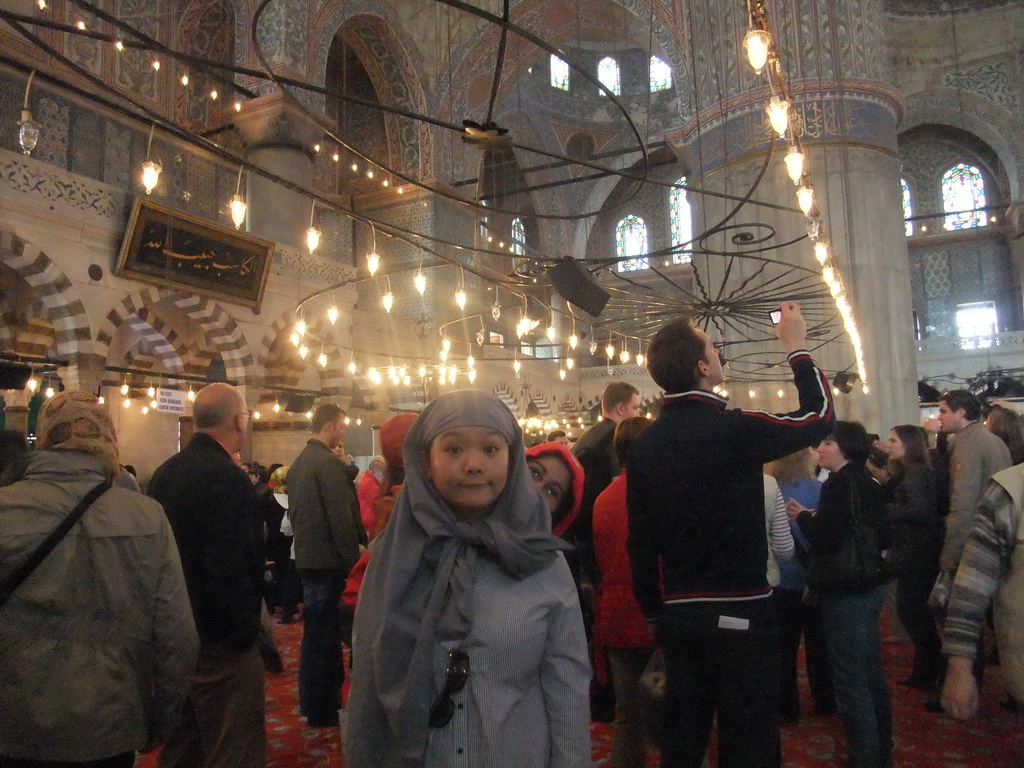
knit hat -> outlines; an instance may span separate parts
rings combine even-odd
[[[105,407],[99,404],[95,395],[82,391],[64,391],[46,400],[40,410],[38,418],[38,448],[48,450],[84,451],[101,457],[108,468],[114,473],[119,467],[119,460],[116,433]]]
[[[380,428],[380,438],[382,455],[388,466],[403,466],[402,447],[406,436],[416,419],[416,414],[410,413],[401,413],[384,422]]]

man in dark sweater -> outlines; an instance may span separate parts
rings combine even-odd
[[[634,577],[634,590],[655,642],[662,645],[667,667],[667,685],[662,734],[663,764],[679,768],[698,768],[702,763],[716,713],[721,768],[758,768],[778,765],[778,652],[766,573],[767,559],[762,464],[817,443],[830,432],[835,419],[828,383],[804,349],[806,326],[796,303],[785,303],[777,330],[793,371],[801,405],[795,412],[777,415],[756,411],[726,410],[726,401],[711,390],[725,381],[720,356],[709,336],[685,319],[665,325],[650,342],[647,370],[665,393],[661,417],[638,437],[629,455],[626,487],[629,518],[628,546]]]
[[[318,406],[312,418],[312,435],[288,472],[289,518],[293,526],[296,561],[303,587],[303,635],[300,652],[299,687],[300,711],[311,727],[337,727],[341,685],[343,681],[341,596],[347,576],[360,557],[360,544],[366,542],[355,491],[344,464],[332,451],[342,442],[345,432],[344,411],[334,403]]]
[[[199,658],[180,725],[170,737],[158,760],[161,767],[216,768],[232,766],[251,768],[266,765],[264,709],[264,667],[256,645],[263,591],[264,556],[261,520],[255,486],[231,457],[242,448],[251,416],[241,392],[226,383],[214,383],[198,392],[193,407],[195,433],[186,447],[158,468],[149,484],[149,494],[163,505],[178,546],[201,646]]]

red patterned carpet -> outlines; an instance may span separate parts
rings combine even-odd
[[[943,715],[928,714],[923,708],[924,693],[893,684],[896,747],[892,768],[1019,768],[1024,765],[1024,718],[1011,716],[997,704],[1004,696],[997,666],[987,668],[980,716],[965,725]],[[299,718],[297,698],[298,652],[302,623],[274,628],[286,669],[281,674],[268,674],[267,705],[268,766],[279,768],[308,766],[342,768],[338,729],[309,729]],[[783,763],[786,768],[835,768],[844,764],[845,749],[840,722],[835,718],[806,717],[800,724],[783,728]],[[904,643],[888,643],[884,649],[888,677],[893,682],[909,675],[910,647]],[[591,725],[594,766],[609,766],[610,727],[603,724]],[[137,768],[152,768],[157,763],[151,754],[137,760]],[[809,703],[806,680],[802,680],[803,703]],[[657,756],[651,753],[649,766],[658,766]]]

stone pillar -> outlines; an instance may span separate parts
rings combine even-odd
[[[902,109],[897,92],[887,84],[885,46],[876,21],[883,15],[880,0],[819,3],[812,0],[780,0],[768,2],[769,25],[792,94],[793,112],[825,229],[832,244],[862,338],[869,389],[837,396],[839,418],[861,420],[869,430],[884,434],[894,423],[918,423],[908,257],[902,223],[896,131]],[[772,163],[751,198],[785,209],[747,205],[728,224],[730,228],[710,238],[707,247],[727,254],[769,248],[759,254],[778,263],[716,255],[695,258],[696,267],[709,283],[707,304],[727,342],[749,333],[766,341],[730,345],[730,396],[737,404],[781,410],[794,406],[790,385],[781,401],[773,394],[788,376],[787,366],[757,370],[760,363],[783,362],[780,346],[749,302],[764,299],[763,315],[779,301],[802,294],[809,318],[831,330],[808,342],[817,363],[830,374],[856,366],[854,353],[807,239],[785,246],[780,245],[805,236],[808,230],[784,164],[787,142],[776,139]],[[741,40],[749,27],[744,4],[726,0],[691,4],[692,35],[716,44],[697,46],[695,118],[669,138],[692,163],[693,186],[742,198],[754,185],[774,136],[764,112],[770,96],[766,72],[757,77],[747,63]],[[707,227],[726,218],[736,202],[695,193],[695,223]],[[729,298],[741,300],[748,318],[737,313]],[[748,393],[750,379],[758,395],[751,403]]]
[[[314,153],[313,145],[319,140],[322,130],[283,94],[277,92],[245,102],[234,122],[247,144],[247,160],[280,177],[306,188],[312,188]],[[247,230],[256,236],[306,250],[306,231],[310,225],[312,201],[305,196],[252,173],[248,178],[246,199],[248,204]]]

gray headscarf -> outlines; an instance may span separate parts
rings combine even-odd
[[[545,567],[567,544],[551,534],[551,518],[526,466],[522,433],[512,413],[495,395],[481,390],[462,390],[443,395],[427,406],[408,433],[403,448],[406,479],[387,527],[372,543],[370,561],[360,591],[355,621],[351,696],[349,700],[346,762],[353,766],[421,766],[426,741],[429,710],[438,692],[433,684],[433,656],[437,641],[464,638],[472,625],[471,587],[477,557],[490,557],[514,578],[521,579]],[[427,476],[428,451],[433,440],[446,430],[472,426],[487,427],[501,433],[509,444],[510,467],[507,483],[487,518],[460,522]]]

